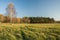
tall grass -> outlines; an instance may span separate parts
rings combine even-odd
[[[46,27],[43,27],[39,26],[41,27],[37,26],[33,26],[35,25],[31,26],[32,25],[22,27],[23,26],[17,26],[12,25],[8,26],[0,26],[0,40],[60,40],[60,27],[58,25],[56,26],[51,27],[53,26],[49,27],[47,27],[44,25]],[[55,24],[54,23],[54,25],[55,25]]]

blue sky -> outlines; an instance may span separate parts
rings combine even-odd
[[[0,0],[0,14],[4,14],[5,15],[6,13],[6,9],[9,3],[12,2],[14,5],[17,13],[17,17],[32,16],[36,16],[45,17],[50,17],[55,19],[56,20],[60,20],[60,0]]]

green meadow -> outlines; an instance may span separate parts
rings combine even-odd
[[[4,23],[0,23],[0,40],[60,40],[60,24],[58,23],[53,23],[39,24],[26,24],[28,23],[24,24],[16,24]]]

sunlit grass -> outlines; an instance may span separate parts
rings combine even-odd
[[[49,24],[51,23],[45,24],[18,24],[4,23],[0,23],[0,40],[60,40],[60,24],[56,23],[53,23]]]

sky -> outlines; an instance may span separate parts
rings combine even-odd
[[[47,17],[54,18],[56,20],[60,20],[60,0],[0,0],[0,14],[6,15],[7,11],[6,13],[6,9],[9,3],[12,2],[14,4],[16,12],[18,13],[16,13],[18,18],[19,16],[20,18],[28,16],[28,17],[32,16],[30,17]]]

